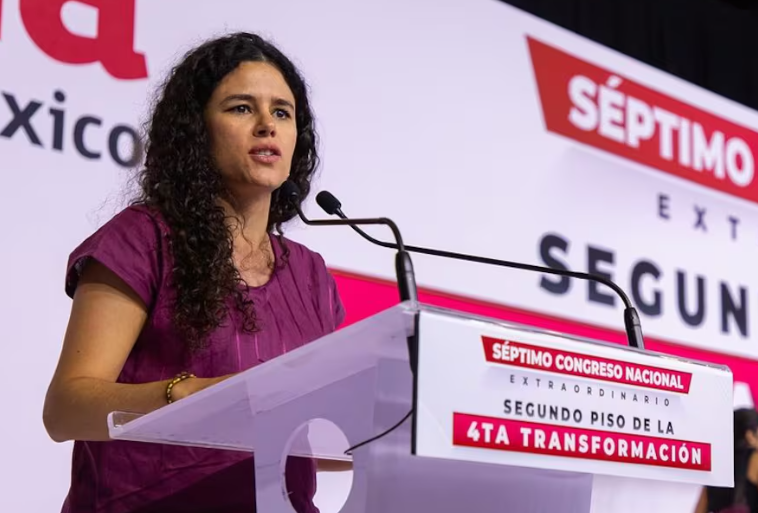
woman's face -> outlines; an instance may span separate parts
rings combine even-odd
[[[263,62],[244,62],[222,80],[207,103],[204,115],[210,138],[212,157],[231,193],[239,199],[257,195],[262,192],[269,193],[280,187],[289,175],[297,137],[297,128],[295,118],[295,98],[280,71],[270,64]]]

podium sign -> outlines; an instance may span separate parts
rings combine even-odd
[[[419,354],[416,437],[416,452],[418,456],[546,469],[721,486],[733,486],[732,400],[733,380],[729,369],[546,332],[422,310],[419,314]]]
[[[324,459],[345,459],[344,439],[323,431],[313,421],[328,421],[339,427],[350,445],[370,439],[394,426],[415,406],[416,418],[352,452],[353,485],[342,513],[414,513],[418,511],[500,513],[504,510],[521,512],[604,513],[603,496],[619,501],[642,493],[654,504],[658,498],[647,479],[728,486],[732,485],[732,377],[727,369],[611,346],[414,303],[403,303],[260,365],[144,416],[115,411],[109,415],[109,431],[113,439],[216,448],[254,453],[257,510],[269,513],[293,513],[284,481],[284,460],[289,454]],[[408,336],[419,342],[417,375],[412,374],[409,359]],[[307,440],[301,439],[302,427],[307,427]],[[617,481],[626,480],[621,491]]]

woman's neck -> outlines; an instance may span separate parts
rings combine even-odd
[[[233,264],[238,271],[241,279],[249,286],[260,286],[268,282],[272,274],[275,263],[274,252],[267,229],[270,205],[270,195],[257,201],[221,201],[227,213],[226,223],[231,229],[233,237]]]
[[[241,243],[246,247],[258,248],[266,243],[268,236],[268,222],[271,198],[269,194],[241,201],[235,198],[230,200],[222,199],[221,203],[227,214],[227,224],[232,231],[235,248]]]

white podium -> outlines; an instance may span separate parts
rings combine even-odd
[[[607,496],[616,479],[628,479],[643,491],[648,480],[732,486],[732,375],[727,369],[412,303],[403,303],[143,417],[116,411],[109,416],[110,434],[114,439],[208,447],[254,453],[258,512],[292,513],[284,485],[284,460],[288,454],[345,461],[344,442],[328,431],[295,437],[312,419],[325,419],[339,426],[352,446],[389,429],[413,409],[414,414],[395,431],[353,451],[353,485],[343,513],[396,513],[435,512],[587,513],[595,510],[592,497]],[[417,356],[415,376],[409,363],[409,346]]]

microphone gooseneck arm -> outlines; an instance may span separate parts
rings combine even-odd
[[[417,301],[417,287],[415,281],[415,274],[410,256],[403,243],[399,230],[394,222],[387,218],[365,218],[330,220],[311,220],[306,217],[298,205],[296,209],[300,218],[305,224],[313,226],[350,226],[354,228],[358,225],[385,225],[390,227],[398,242],[389,246],[397,250],[395,261],[395,272],[401,301]]]
[[[522,270],[571,277],[601,283],[612,289],[621,299],[625,306],[624,315],[624,322],[629,346],[644,350],[644,343],[639,316],[630,299],[620,286],[605,277],[587,273],[556,269],[528,264],[434,249],[406,245],[403,247],[406,251],[435,256]],[[317,202],[327,214],[339,216],[343,220],[348,219],[342,210],[339,200],[327,191],[322,191],[317,196]],[[394,249],[398,248],[394,244],[376,239],[355,225],[350,226],[365,239],[374,244],[387,248]]]
[[[354,228],[358,225],[382,225],[389,226],[394,236],[396,242],[392,247],[397,250],[395,261],[395,270],[399,293],[401,301],[417,301],[417,289],[412,261],[408,252],[405,248],[400,231],[395,223],[390,219],[386,218],[342,219],[337,220],[329,219],[310,220],[305,215],[300,206],[300,191],[296,184],[288,180],[284,182],[279,191],[294,207],[299,217],[308,226],[350,226]],[[418,357],[417,338],[415,334],[407,338],[409,364],[414,382],[413,404],[410,411],[398,422],[390,428],[379,434],[352,446],[346,450],[344,454],[352,454],[352,451],[358,448],[384,437],[398,428],[411,416],[415,425],[415,397],[418,363]],[[414,441],[412,448],[416,446]]]
[[[350,226],[354,228],[358,225],[384,225],[390,227],[396,242],[391,247],[397,250],[395,261],[395,272],[401,301],[418,301],[417,289],[412,261],[408,252],[405,248],[400,230],[392,220],[384,217],[376,218],[342,219],[323,219],[313,220],[308,218],[303,212],[299,202],[300,194],[299,188],[293,182],[287,181],[281,186],[281,193],[290,199],[299,217],[308,226]]]

